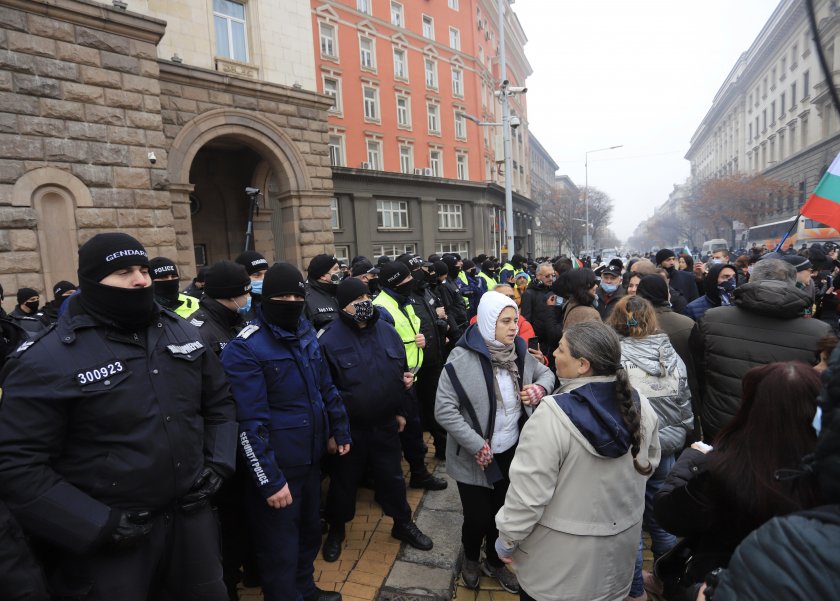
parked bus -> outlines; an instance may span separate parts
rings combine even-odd
[[[815,243],[823,244],[827,242],[840,243],[840,232],[829,226],[806,217],[800,217],[798,222],[784,244],[784,249],[794,244],[798,247],[804,244],[809,247]],[[762,245],[771,250],[775,249],[779,242],[795,223],[797,216],[786,219],[756,226],[749,228],[746,243],[747,248],[754,246],[761,247]]]

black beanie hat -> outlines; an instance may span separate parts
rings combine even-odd
[[[809,259],[798,255],[786,255],[780,258],[782,260],[789,263],[794,266],[797,272],[808,270],[812,269],[812,264]]]
[[[351,276],[356,277],[365,274],[370,274],[372,275],[380,273],[380,269],[375,267],[366,259],[362,259],[353,263],[351,270]]]
[[[133,266],[149,267],[149,261],[148,255],[142,244],[132,236],[119,232],[97,234],[80,247],[78,253],[78,268],[77,273],[80,280],[99,282],[104,278],[117,270]]]
[[[244,266],[236,262],[223,260],[216,263],[206,270],[204,282],[205,282],[204,292],[209,298],[218,299],[236,298],[250,291],[251,287],[251,280]]]
[[[36,296],[40,296],[38,292],[31,288],[20,288],[17,292],[17,301],[18,305],[24,304],[29,299]]]
[[[68,281],[59,281],[53,286],[53,290],[54,298],[60,298],[65,293],[72,290],[75,291],[78,287],[72,283]]]
[[[312,258],[307,269],[307,276],[310,281],[316,281],[322,276],[329,272],[332,267],[338,263],[337,257],[325,254],[319,254]]]
[[[655,256],[655,263],[658,267],[663,261],[676,256],[674,252],[670,249],[665,248],[658,251]]]
[[[174,275],[179,278],[179,275],[177,267],[173,261],[165,257],[155,257],[149,261],[150,275],[153,281],[165,276]]]
[[[209,268],[210,267],[201,267],[198,271],[196,276],[193,280],[193,282],[198,282],[205,283],[206,274]],[[246,273],[247,275],[247,270]]]
[[[383,255],[377,259],[377,265],[380,266],[387,263],[391,262],[391,258],[389,256]]]
[[[280,296],[290,294],[305,296],[305,286],[303,277],[298,268],[291,264],[283,262],[278,262],[269,268],[264,276],[262,294],[263,299],[270,299],[275,296]]]
[[[391,261],[384,264],[380,267],[379,281],[381,286],[393,289],[401,283],[407,278],[411,276],[408,268],[403,262]]]
[[[667,304],[669,296],[668,285],[663,277],[658,274],[653,274],[642,277],[638,285],[636,294],[641,297],[649,301],[655,306],[661,306]]]
[[[336,295],[339,307],[343,309],[352,302],[364,294],[371,294],[367,285],[359,279],[354,277],[350,277],[343,280],[337,287]]]
[[[436,276],[441,277],[439,276],[448,275],[449,269],[446,263],[442,261],[434,261],[433,266]]]
[[[267,270],[269,267],[268,262],[262,254],[255,251],[245,251],[238,256],[234,261],[244,266],[249,276],[262,270]]]

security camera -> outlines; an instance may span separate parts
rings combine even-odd
[[[149,152],[147,156],[149,161],[152,165],[156,164],[157,160],[156,156],[154,152]]]
[[[528,87],[511,86],[507,88],[508,93],[513,94],[522,94],[527,93]]]
[[[512,130],[516,130],[521,124],[521,122],[520,118],[516,116],[512,116],[510,119],[510,126]]]
[[[260,193],[260,189],[252,187],[247,187],[246,186],[245,191],[247,195],[259,195]]]
[[[501,87],[505,88],[505,87],[509,86],[510,83],[509,80],[506,79],[502,81],[501,86]]]

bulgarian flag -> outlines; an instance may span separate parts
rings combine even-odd
[[[835,229],[840,229],[840,154],[834,160],[801,210],[802,215],[827,225]]]
[[[583,267],[583,263],[577,258],[573,256],[571,257],[572,265],[572,269],[578,269]]]

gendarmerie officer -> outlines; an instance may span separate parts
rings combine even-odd
[[[303,316],[305,287],[300,271],[289,263],[276,263],[267,271],[263,283],[262,303],[257,307],[255,320],[225,347],[221,357],[237,404],[240,452],[247,466],[251,481],[246,485],[250,521],[265,601],[341,601],[340,593],[318,590],[314,583],[314,561],[321,543],[320,509],[320,460],[326,451],[329,439],[333,439],[341,456],[349,452],[351,440],[345,408],[333,383],[311,323]]]
[[[325,254],[315,255],[310,262],[307,271],[305,302],[305,315],[310,320],[317,331],[338,317],[339,309],[336,297],[337,284],[342,280],[338,260],[333,256]]]
[[[96,600],[144,601],[162,595],[211,601],[226,600],[219,555],[217,526],[208,501],[234,467],[236,428],[233,400],[217,357],[201,342],[197,328],[154,302],[146,251],[138,241],[122,232],[96,235],[80,248],[78,274],[82,292],[72,297],[58,323],[35,340],[27,341],[11,356],[0,375],[3,397],[0,406],[0,494],[25,530],[51,546],[48,578],[54,597]]]

